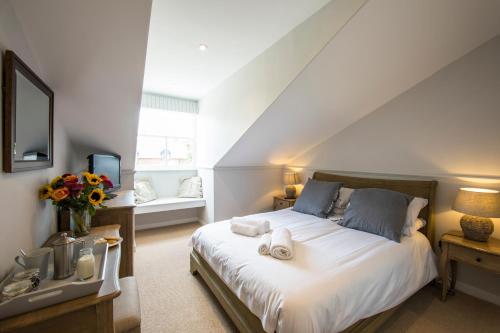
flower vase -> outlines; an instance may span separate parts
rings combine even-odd
[[[70,227],[73,232],[75,236],[79,237],[87,235],[90,233],[91,223],[91,217],[88,210],[80,210],[70,209]]]

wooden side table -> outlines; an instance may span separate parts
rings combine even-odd
[[[278,210],[284,209],[289,207],[293,207],[296,201],[296,199],[288,199],[283,196],[274,196],[273,199],[274,199],[273,208],[275,211]]]
[[[443,235],[441,239],[440,244],[442,251],[440,259],[440,273],[442,281],[442,293],[441,298],[444,302],[449,292],[453,293],[455,288],[457,269],[457,262],[461,262],[485,269],[500,275],[500,239],[491,238],[486,242],[480,242],[464,239],[462,231],[452,231]],[[450,290],[448,290],[449,280],[449,269],[451,266],[451,279]]]

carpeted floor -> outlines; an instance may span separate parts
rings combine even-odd
[[[235,328],[201,279],[189,273],[189,255],[188,238],[199,225],[195,223],[137,232],[136,237],[137,247],[135,257],[135,274],[138,280],[140,291],[142,314],[142,333],[179,332],[199,333],[214,332],[236,332]],[[500,307],[487,303],[464,294],[458,293],[443,303],[438,298],[439,290],[435,287],[426,287],[407,301],[383,327],[380,333],[413,332],[439,333],[443,332],[464,333],[472,332],[477,333],[500,332]]]

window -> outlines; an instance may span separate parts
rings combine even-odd
[[[196,113],[192,113],[142,107],[140,113],[136,159],[136,165],[138,169],[170,169],[193,168],[194,164],[196,124]]]

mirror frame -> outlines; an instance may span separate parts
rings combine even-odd
[[[3,85],[3,170],[9,173],[49,168],[53,167],[54,148],[53,141],[54,93],[13,51],[7,50],[4,56]],[[49,154],[49,159],[45,161],[16,161],[14,157],[14,153],[16,137],[16,71],[18,71],[34,85],[49,97],[49,139],[48,146]]]

